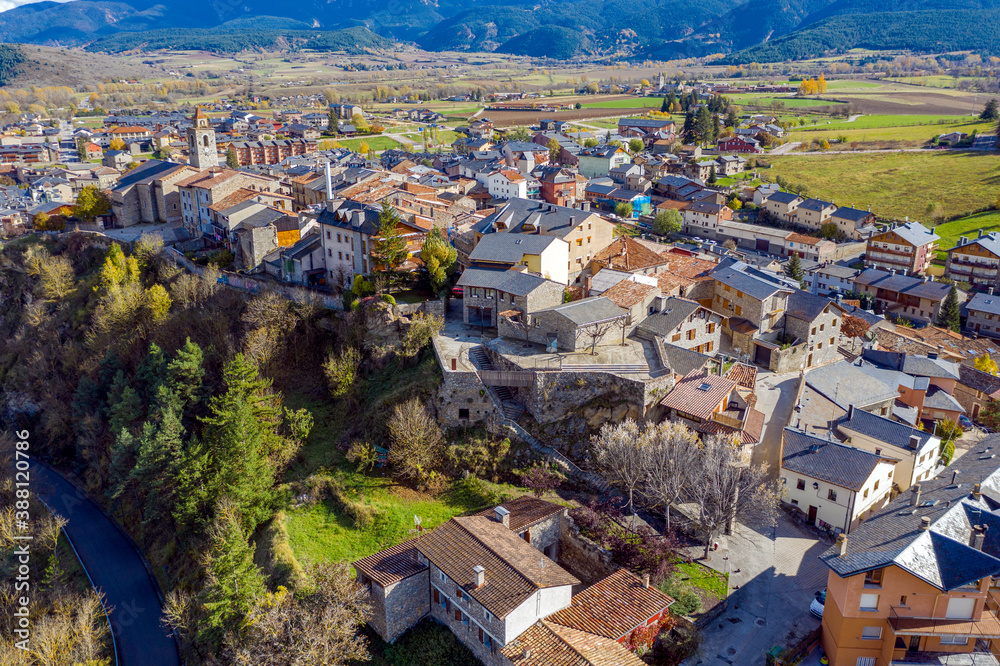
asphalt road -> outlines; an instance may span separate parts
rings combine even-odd
[[[156,584],[149,575],[140,555],[111,519],[73,485],[56,472],[32,460],[31,475],[33,492],[55,512],[68,520],[65,528],[96,588],[104,594],[116,645],[119,666],[179,666],[180,662],[177,646],[173,637],[161,624],[162,610]]]

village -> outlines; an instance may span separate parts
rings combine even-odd
[[[184,112],[112,111],[93,129],[26,113],[0,140],[0,219],[5,237],[83,232],[130,244],[156,235],[176,264],[201,275],[212,265],[221,283],[239,291],[315,299],[331,312],[381,307],[387,317],[437,321],[432,343],[441,381],[432,406],[442,428],[500,428],[541,456],[581,494],[627,505],[619,524],[666,536],[675,520],[687,535],[679,551],[684,562],[721,578],[724,589],[710,612],[678,611],[676,598],[641,570],[620,563],[570,517],[567,506],[528,494],[446,522],[353,562],[357,580],[371,597],[370,629],[390,644],[427,617],[443,625],[484,665],[637,664],[652,645],[677,640],[677,621],[699,627],[702,646],[682,663],[697,664],[799,663],[867,666],[1000,663],[1000,525],[1000,465],[992,436],[1000,421],[1000,234],[978,229],[947,248],[931,223],[882,217],[866,206],[811,197],[767,177],[770,158],[791,128],[777,113],[736,113],[722,93],[794,94],[797,87],[665,82],[622,90],[622,94],[663,97],[660,109],[613,119],[606,127],[558,117],[563,106],[535,95],[497,94],[463,125],[408,99],[389,112],[333,101],[321,112],[276,107],[267,113],[215,102]],[[631,501],[650,475],[623,459],[598,459],[593,442],[620,428],[620,452],[670,424],[683,426],[691,447],[724,442],[741,491],[761,499],[772,488],[774,515],[764,525],[760,506],[678,488],[671,501]],[[940,135],[939,146],[992,151],[997,136]],[[400,137],[402,124],[419,128],[420,138],[397,147],[374,149],[377,137]],[[722,517],[710,523],[707,504],[725,505]],[[521,110],[539,122],[508,123]]]

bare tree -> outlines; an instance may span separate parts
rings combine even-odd
[[[642,442],[639,428],[633,420],[629,419],[617,424],[605,424],[598,435],[592,437],[591,450],[591,459],[597,471],[608,483],[626,493],[628,497],[628,512],[634,515],[634,495],[646,476],[645,457],[642,450]]]
[[[615,320],[614,321],[615,326],[621,330],[621,345],[625,347],[626,332],[630,323],[630,318],[626,317],[622,317]]]
[[[684,495],[695,480],[700,454],[700,444],[697,434],[680,422],[665,421],[658,424],[649,426],[642,434],[644,444],[642,448],[643,462],[645,473],[640,489],[640,493],[650,507],[660,507],[664,513],[666,531],[670,530],[670,507]]]
[[[743,459],[738,444],[730,438],[713,436],[705,439],[699,453],[695,476],[690,486],[690,498],[700,506],[700,522],[706,534],[705,559],[709,559],[709,551],[714,537],[721,532],[729,532],[732,524],[737,520],[749,523],[774,525],[781,488],[776,480],[769,478],[767,465],[747,465]]]
[[[387,457],[398,476],[421,483],[426,479],[438,464],[442,451],[442,433],[436,422],[416,397],[397,405],[387,424],[392,444]]]
[[[581,327],[577,331],[577,337],[587,339],[589,350],[591,355],[596,355],[596,346],[601,340],[615,324],[615,320],[607,320],[609,321],[597,322]]]

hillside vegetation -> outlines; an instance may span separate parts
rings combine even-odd
[[[271,50],[285,48],[303,48],[318,51],[343,51],[350,54],[361,54],[372,50],[388,48],[392,42],[361,27],[332,31],[265,29],[254,28],[255,19],[234,21],[212,29],[173,28],[140,32],[122,32],[96,40],[87,46],[86,50],[92,52],[117,53],[136,50],[202,50],[219,53],[234,53],[247,50]],[[273,24],[273,20],[259,21],[260,25],[268,26]]]

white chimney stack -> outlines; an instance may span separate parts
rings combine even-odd
[[[326,190],[326,196],[327,200],[333,199],[333,194],[332,177],[330,163],[328,160],[325,166]]]
[[[510,528],[509,516],[510,512],[502,506],[496,506],[495,509],[495,514],[496,520],[504,525],[504,527]]]
[[[477,565],[473,567],[475,583],[475,587],[478,588],[482,587],[485,583],[485,570],[481,565]]]

